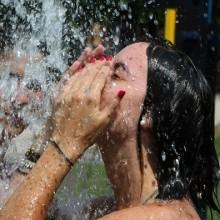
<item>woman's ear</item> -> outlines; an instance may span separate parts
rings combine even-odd
[[[145,130],[151,129],[153,126],[152,118],[148,115],[150,114],[144,114],[141,119],[140,123],[141,127]]]

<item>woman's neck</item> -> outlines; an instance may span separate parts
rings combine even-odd
[[[154,200],[157,195],[158,190],[158,186],[157,181],[155,177],[154,172],[149,160],[150,154],[142,144],[141,155],[141,161],[142,179],[142,185],[141,202],[142,204],[146,204],[154,201]]]
[[[105,143],[104,146],[102,143],[101,151],[102,155],[105,165],[108,177],[112,184],[116,200],[117,205],[117,209],[125,208],[135,206],[141,204],[141,187],[142,183],[141,170],[138,149],[137,151],[136,144],[136,138],[128,138],[121,143],[118,141]]]
[[[153,202],[156,196],[157,196],[158,188],[158,183],[156,178],[155,173],[157,173],[157,147],[154,140],[153,136],[150,130],[146,130],[141,132],[141,151],[140,160],[142,176],[142,188],[141,199],[141,203],[148,203]]]
[[[157,181],[155,177],[151,159],[153,158],[150,150],[146,150],[150,142],[144,136],[142,143],[143,143],[141,151],[138,150],[137,141],[136,135],[134,133],[133,137],[127,138],[122,142],[118,141],[110,141],[102,143],[99,143],[101,150],[102,155],[105,165],[108,177],[112,184],[117,204],[117,209],[135,206],[139,204],[143,204],[147,198],[151,197],[157,189]]]

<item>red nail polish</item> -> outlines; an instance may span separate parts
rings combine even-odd
[[[112,61],[113,57],[110,55],[105,57],[107,61]]]
[[[85,66],[85,64],[81,64],[78,68],[78,71],[82,70]]]
[[[88,60],[88,63],[95,63],[96,59],[94,57],[90,57]]]
[[[104,55],[100,55],[96,57],[97,60],[104,61],[106,59]]]
[[[118,97],[122,99],[126,92],[124,90],[120,90],[117,95]]]

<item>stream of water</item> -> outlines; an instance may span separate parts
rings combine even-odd
[[[0,194],[2,199],[11,192],[10,178],[25,160],[25,154],[34,145],[38,152],[42,152],[45,128],[48,118],[51,113],[51,98],[55,91],[55,87],[61,76],[69,66],[66,57],[67,50],[63,46],[63,37],[65,22],[65,16],[66,10],[61,2],[54,0],[24,1],[26,0],[1,0],[0,7],[3,19],[0,25],[6,25],[5,34],[5,43],[4,48],[1,48],[1,60],[0,69],[1,73],[0,88],[1,101],[0,106],[0,116],[1,120],[0,129],[1,134],[0,163],[1,176],[0,181]],[[91,163],[84,166],[85,159],[82,159],[79,165],[68,176],[59,190],[58,196],[56,196],[56,205],[66,207],[70,210],[77,209],[73,212],[76,215],[80,213],[79,207],[82,202],[91,197],[96,187],[94,183],[90,183],[87,177],[93,161],[104,171],[100,158],[96,151],[92,150],[85,155],[87,162]],[[18,91],[26,90],[30,88],[29,100],[26,105],[22,105],[16,102],[18,95]],[[6,124],[13,125],[16,129],[20,129],[19,125],[16,126],[15,121],[21,121],[24,126],[21,131],[13,135],[13,131],[5,129]],[[85,37],[77,29],[72,31],[75,37],[83,42]],[[106,182],[105,173],[100,177]],[[76,180],[72,182],[73,172]],[[3,122],[6,117],[7,123]],[[5,9],[8,13],[3,13]],[[74,183],[76,187],[71,187]],[[88,188],[83,188],[83,185]]]

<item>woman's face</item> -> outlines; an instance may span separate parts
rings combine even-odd
[[[112,123],[109,128],[111,135],[115,135],[119,136],[123,138],[136,134],[138,120],[139,120],[146,91],[147,74],[148,66],[146,54],[146,50],[149,44],[145,43],[136,43],[126,47],[115,56],[113,60],[113,74],[111,78],[104,91],[103,96],[104,103],[108,103],[112,101],[111,100],[112,94],[116,94],[120,90],[124,90],[126,93],[120,103],[120,106],[117,108],[115,116]]]

